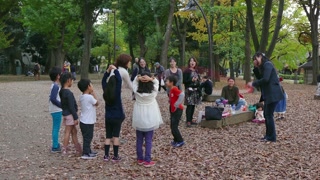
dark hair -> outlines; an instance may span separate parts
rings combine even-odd
[[[154,83],[151,81],[145,82],[139,81],[138,86],[137,92],[140,93],[152,93],[152,92],[154,89]],[[145,72],[140,75],[142,76],[146,75],[150,77],[151,77],[150,73],[146,72]]]
[[[89,79],[82,79],[77,83],[79,84],[77,84],[80,91],[83,92],[87,90],[91,82]]]
[[[270,61],[269,60],[265,55],[266,54],[261,52],[257,52],[253,55],[252,59],[255,60],[256,58],[261,56],[262,58],[261,65],[263,65],[266,61]]]
[[[231,77],[229,77],[227,81],[231,80],[231,78],[234,82],[235,80],[235,78]]]
[[[170,63],[172,60],[176,62],[176,59],[174,57],[170,57],[169,60]]]
[[[49,73],[50,79],[53,81],[57,80],[57,76],[61,74],[62,71],[61,68],[57,67],[52,67]]]
[[[141,60],[144,60],[146,63],[146,61],[144,57],[139,57],[138,63],[138,67],[141,68],[140,64]]]
[[[129,67],[127,67],[129,62],[133,59],[132,58],[130,55],[124,54],[120,54],[116,60],[115,65],[118,69],[118,67],[122,67],[126,69]]]
[[[188,61],[188,66],[190,69],[190,61],[193,59],[196,63],[195,67],[199,66],[198,65],[198,62],[196,58],[194,57],[190,57]]]
[[[255,104],[256,108],[256,109],[261,108],[262,108],[262,111],[264,106],[262,103],[257,103]]]
[[[60,78],[60,82],[62,87],[66,84],[69,79],[72,79],[72,76],[70,72],[65,72],[61,74]]]
[[[170,82],[173,82],[174,87],[175,86],[178,80],[176,76],[171,75],[167,77],[166,80]]]
[[[203,76],[203,79],[208,79],[208,76]]]

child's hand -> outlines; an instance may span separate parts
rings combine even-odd
[[[75,126],[79,124],[78,120],[74,120],[74,124]]]

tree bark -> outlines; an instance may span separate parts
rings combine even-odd
[[[89,72],[90,53],[91,47],[91,40],[93,21],[93,12],[90,11],[89,4],[89,0],[85,0],[84,7],[84,21],[85,25],[84,36],[84,45],[83,58],[81,64],[81,78],[88,78]]]
[[[262,27],[262,31],[260,41],[259,51],[265,53],[267,48],[269,36],[270,19],[271,15],[270,14],[272,6],[272,0],[266,0],[265,6],[264,7],[264,11]]]
[[[247,15],[246,19],[246,23],[245,36],[245,55],[244,72],[244,79],[246,82],[247,83],[251,81],[251,71],[250,66],[251,58],[251,54],[250,37],[250,28],[249,19]]]
[[[172,31],[173,16],[174,12],[175,4],[175,0],[170,0],[170,6],[168,20],[165,34],[164,39],[163,46],[162,44],[162,49],[160,57],[160,61],[163,66],[166,67],[167,67],[168,49],[170,41],[170,39]]]
[[[247,11],[247,15],[249,22],[251,31],[252,39],[254,45],[255,51],[258,51],[259,49],[259,42],[257,33],[254,21],[254,19],[252,7],[252,0],[246,0]]]
[[[319,36],[318,28],[319,8],[319,0],[315,0],[313,4],[311,1],[305,2],[307,1],[300,0],[300,2],[305,12],[306,13],[311,26],[311,30],[312,46],[312,57],[313,73],[312,84],[315,85],[317,84],[317,76],[319,73],[319,49],[318,34]],[[309,10],[306,8],[309,7]]]
[[[147,48],[145,44],[146,40],[146,38],[144,34],[142,33],[144,32],[139,32],[138,34],[138,38],[140,49],[140,57],[145,57],[145,56],[147,52]]]
[[[279,6],[276,22],[274,31],[273,36],[271,41],[267,52],[266,53],[267,57],[271,57],[273,51],[275,47],[278,37],[281,27],[282,16],[284,7],[284,0],[279,0]]]

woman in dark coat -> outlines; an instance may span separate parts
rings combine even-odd
[[[271,62],[263,53],[257,52],[253,57],[253,62],[255,67],[253,71],[257,79],[257,80],[247,84],[250,86],[259,87],[261,90],[261,96],[260,101],[264,101],[264,113],[266,129],[266,134],[261,140],[265,142],[267,141],[276,142],[276,132],[274,120],[274,111],[278,102],[284,98],[284,94],[281,88],[277,74],[276,70]]]
[[[187,105],[186,112],[187,123],[187,127],[190,127],[190,125],[197,124],[192,122],[193,116],[195,110],[195,106],[201,103],[201,97],[200,80],[200,76],[196,68],[197,68],[197,60],[193,57],[191,57],[188,62],[188,69],[186,69],[183,73],[183,81],[185,88],[185,105]]]

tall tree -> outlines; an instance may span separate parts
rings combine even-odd
[[[170,39],[172,31],[173,17],[175,6],[175,0],[170,0],[170,6],[168,18],[165,34],[164,36],[164,40],[162,46],[162,50],[160,58],[161,64],[165,67],[167,67],[167,63],[168,49],[170,41]]]
[[[103,12],[101,11],[103,7],[103,6],[107,6],[106,1],[104,0],[78,0],[80,4],[81,3],[84,26],[84,32],[83,30],[84,39],[84,43],[83,56],[81,64],[81,77],[84,78],[88,78],[89,69],[89,65],[90,59],[92,42],[93,30],[93,24],[96,22],[98,15]]]
[[[319,73],[319,47],[318,34],[319,36],[318,27],[318,23],[320,7],[319,0],[307,0],[309,1],[303,0],[299,0],[298,2],[303,8],[308,18],[311,28],[311,33],[312,51],[312,55],[313,73],[313,77],[312,84],[317,84],[317,76]]]
[[[51,53],[51,61],[50,66],[58,66],[62,67],[66,52],[71,51],[79,41],[78,34],[80,30],[81,26],[81,21],[79,21],[80,13],[79,6],[75,5],[74,1],[64,1],[63,3],[59,0],[49,0],[44,3],[43,1],[39,0],[23,0],[22,13],[23,17],[21,20],[26,28],[27,27],[30,31],[37,32],[44,35],[48,42],[48,47]]]
[[[272,40],[269,44],[269,38],[270,32],[269,34],[270,28],[269,30],[270,25],[271,13],[273,2],[272,0],[265,0],[264,7],[264,12],[261,29],[262,29],[260,40],[260,42],[259,43],[258,36],[254,16],[252,5],[252,0],[246,0],[247,10],[247,14],[251,30],[251,35],[255,50],[256,51],[266,52],[266,54],[269,58],[271,56],[274,49],[275,45],[277,42],[278,35],[281,28],[281,23],[284,5],[284,0],[279,0],[278,10],[278,14],[276,20],[276,26],[274,27]],[[268,52],[267,50],[267,46],[269,45]]]

